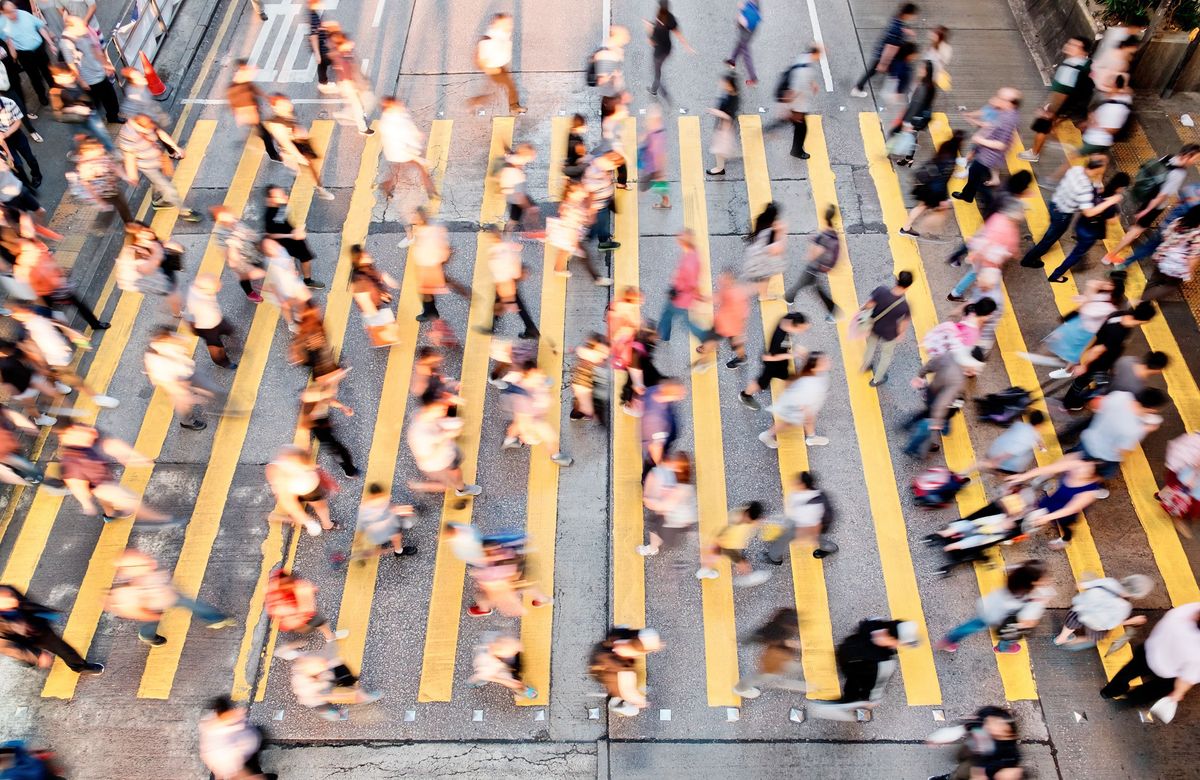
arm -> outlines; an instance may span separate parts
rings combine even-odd
[[[136,155],[126,151],[123,155],[125,179],[131,184],[137,181],[139,174],[136,163]]]
[[[1168,197],[1166,194],[1160,193],[1153,198],[1147,205],[1147,206],[1136,214],[1136,218],[1140,218],[1154,210],[1164,203]]]
[[[1000,151],[1004,151],[1008,148],[1008,143],[998,140],[987,138],[982,130],[973,135],[971,139],[971,143]]]
[[[1087,371],[1087,367],[1093,362],[1102,356],[1107,350],[1106,346],[1097,344],[1087,349],[1080,359],[1079,364],[1072,372],[1075,376],[1081,376]]]
[[[1107,208],[1120,202],[1124,194],[1118,193],[1100,201],[1093,206],[1084,208],[1080,211],[1083,215],[1088,217],[1095,216],[1103,212]]]
[[[101,447],[106,453],[127,466],[151,466],[155,463],[152,459],[145,457],[128,444],[120,439],[105,437],[102,442]]]
[[[49,33],[47,29],[44,25],[39,28],[39,33],[43,39],[52,58],[56,57],[58,50],[58,48],[52,37]]]
[[[1169,698],[1178,703],[1182,701],[1183,698],[1193,685],[1193,684],[1181,678],[1176,678],[1174,689],[1170,695],[1169,693]]]
[[[885,72],[890,66],[892,60],[900,47],[893,44],[888,44],[883,47],[878,65],[875,70],[878,72]]]
[[[1088,506],[1095,502],[1095,492],[1091,491],[1077,496],[1063,508],[1057,511],[1041,515],[1038,519],[1039,524],[1046,524],[1058,519],[1072,516],[1081,512]]]
[[[678,27],[673,32],[674,35],[690,54],[695,54],[696,50],[684,36]]]

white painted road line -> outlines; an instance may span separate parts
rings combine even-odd
[[[386,0],[377,0],[375,11],[372,23],[372,27],[376,28],[380,27],[383,11],[386,5]]]
[[[806,0],[812,27],[814,41],[822,47],[822,55],[820,60],[826,91],[833,92],[833,83],[828,58],[828,53],[825,49],[820,26],[815,5],[815,0]]]

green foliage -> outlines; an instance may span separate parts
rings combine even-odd
[[[1200,0],[1181,0],[1174,12],[1172,20],[1176,27],[1182,30],[1190,30],[1200,27]]]
[[[1102,9],[1101,16],[1109,25],[1124,22],[1139,16],[1151,17],[1157,8],[1165,8],[1167,12],[1166,24],[1180,30],[1190,30],[1200,27],[1200,0],[1101,0]]]

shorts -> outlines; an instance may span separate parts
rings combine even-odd
[[[221,338],[232,336],[234,331],[231,325],[226,321],[222,319],[215,328],[192,328],[193,332],[208,345],[215,346],[221,346]]]
[[[1150,228],[1163,212],[1165,210],[1160,208],[1152,210],[1136,221],[1136,226],[1143,228]]]
[[[370,544],[377,546],[381,546],[389,542],[395,534],[399,532],[402,526],[396,517],[390,522],[376,522],[371,524],[366,527],[365,535]]]
[[[323,501],[327,499],[327,493],[321,485],[318,485],[314,490],[304,495],[296,497],[300,503],[313,503]]]
[[[764,361],[757,382],[761,389],[770,389],[770,380],[775,379],[786,380],[790,374],[790,360],[779,360],[777,361]]]
[[[1084,142],[1078,149],[1078,154],[1081,156],[1089,156],[1095,154],[1109,154],[1112,145],[1100,145]]]

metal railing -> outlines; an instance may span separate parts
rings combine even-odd
[[[126,67],[140,68],[140,54],[144,52],[149,60],[153,61],[167,32],[185,0],[133,0],[121,16],[121,20],[112,31],[106,44],[106,50],[118,73],[118,83],[124,83],[119,72]]]

